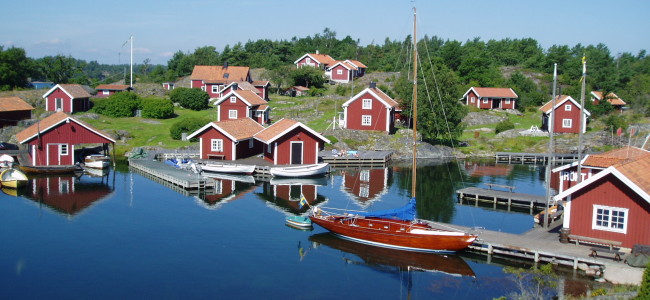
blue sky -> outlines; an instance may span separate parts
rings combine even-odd
[[[99,63],[113,64],[129,62],[129,45],[123,46],[130,36],[134,36],[134,63],[140,63],[148,57],[153,64],[166,64],[175,51],[191,52],[201,46],[215,46],[219,52],[227,45],[259,39],[279,40],[312,36],[327,27],[336,32],[339,39],[349,35],[364,45],[373,43],[381,44],[386,38],[401,40],[412,31],[412,7],[416,5],[418,12],[418,38],[425,34],[462,42],[478,37],[484,40],[510,38],[535,38],[545,50],[554,44],[574,46],[579,43],[583,45],[606,44],[613,56],[623,52],[629,52],[636,55],[641,49],[650,50],[650,1],[638,0],[603,1],[570,0],[566,1],[492,0],[439,0],[435,1],[383,0],[366,1],[344,0],[315,1],[283,0],[270,1],[256,0],[223,1],[191,0],[185,1],[163,0],[117,0],[100,2],[73,0],[51,1],[28,0],[14,1],[5,0],[0,5],[0,44],[6,48],[13,46],[25,49],[29,57],[39,58],[44,56],[60,54]]]

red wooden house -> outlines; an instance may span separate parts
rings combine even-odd
[[[218,95],[217,99],[221,98],[229,93],[234,90],[245,90],[250,91],[256,94],[261,98],[267,100],[263,97],[264,91],[261,91],[255,86],[253,84],[246,81],[239,81],[237,82],[233,82],[228,84],[224,86],[218,94]]]
[[[393,132],[395,116],[398,103],[375,86],[374,82],[368,87],[347,101],[342,105],[344,110],[343,115],[343,120],[344,128],[356,130],[365,130],[384,131],[389,133]]]
[[[133,90],[129,85],[106,84],[101,84],[96,87],[97,92],[96,97],[100,97],[104,98],[114,94],[118,92],[121,92]]]
[[[363,76],[367,67],[361,63],[355,60],[346,60],[344,61],[337,61],[327,68],[326,75],[333,81],[337,82],[346,83],[351,82],[355,78]]]
[[[19,97],[0,97],[0,128],[7,126],[13,126],[17,125],[18,121],[27,119],[31,119],[33,107]]]
[[[262,152],[262,145],[252,137],[265,128],[255,121],[249,118],[241,118],[241,119],[212,122],[208,124],[188,135],[188,139],[195,138],[199,138],[200,159],[213,159],[234,160],[251,156],[258,154]]]
[[[264,159],[276,165],[297,164],[314,164],[319,162],[318,152],[324,148],[325,143],[330,143],[329,140],[300,122],[289,119],[282,119],[254,135],[256,139],[264,143]]]
[[[347,169],[342,172],[343,178],[342,186],[344,191],[350,196],[350,198],[363,208],[367,208],[376,200],[381,199],[381,195],[387,193],[388,189],[388,181],[391,174],[389,168],[376,168],[372,169]]]
[[[228,64],[224,64],[224,66],[209,66],[199,65],[195,66],[190,77],[190,88],[199,88],[208,93],[212,99],[221,97],[221,92],[225,86],[233,82],[239,82],[241,81],[252,82],[250,75],[250,68],[242,66],[228,66]]]
[[[268,101],[269,99],[269,88],[271,84],[270,81],[256,80],[254,80],[250,83],[258,90],[260,97]]]
[[[260,97],[256,92],[249,90],[240,90],[237,85],[233,85],[230,87],[231,91],[212,103],[217,107],[217,121],[238,119],[245,118],[251,118],[261,124],[267,124],[269,121],[269,107],[268,102]]]
[[[42,96],[45,98],[45,111],[53,111],[71,113],[82,111],[86,111],[90,109],[90,100],[91,95],[81,85],[75,84],[57,84]]]
[[[553,107],[553,101],[549,101],[540,108],[543,114],[542,117],[542,125],[541,129],[548,131],[552,111],[554,111],[553,133],[579,133],[581,128],[583,133],[586,131],[587,118],[591,115],[587,110],[584,110],[584,118],[582,118],[582,127],[580,126],[581,120],[580,116],[581,108],[580,104],[571,97],[566,95],[558,95],[555,103],[555,107]]]
[[[497,88],[475,87],[471,87],[463,96],[467,106],[471,106],[483,109],[515,109],[518,96],[511,88]]]
[[[95,129],[89,125],[62,112],[57,112],[32,125],[24,130],[15,135],[19,143],[28,145],[29,163],[34,166],[46,166],[73,165],[78,162],[74,159],[75,146],[82,144],[114,144],[115,140],[105,133]]]
[[[316,53],[309,53],[302,56],[293,63],[299,68],[306,66],[314,67],[320,69],[325,70],[336,61],[330,56],[326,54],[321,54],[317,51]]]
[[[367,66],[359,61],[355,60],[347,59],[345,62],[357,68],[357,73],[356,71],[355,77],[361,77],[365,75],[367,68]]]
[[[591,94],[591,100],[594,104],[598,105],[597,104],[604,99],[607,99],[608,102],[618,110],[621,111],[626,104],[626,102],[624,101],[618,96],[614,93],[613,92],[609,93],[606,97],[604,97],[602,92],[600,91],[592,91]]]
[[[634,147],[625,147],[598,154],[587,154],[581,163],[581,172],[580,181],[583,181],[604,170],[608,167],[638,159],[646,156],[650,156],[650,151]],[[578,183],[578,179],[577,170],[578,162],[569,164],[558,167],[552,170],[551,187],[560,193],[574,186]]]
[[[564,229],[574,235],[611,241],[617,241],[622,243],[622,247],[631,248],[636,244],[650,244],[650,188],[650,183],[647,179],[647,171],[650,167],[650,156],[646,155],[641,158],[614,165],[609,167],[580,183],[555,196],[555,201],[566,200],[563,224]]]

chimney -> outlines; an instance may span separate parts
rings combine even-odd
[[[229,62],[225,61],[223,67],[224,69],[228,68],[228,63]]]
[[[232,86],[232,90],[234,91],[238,89],[238,84],[237,83],[233,83]]]
[[[370,82],[369,87],[369,88],[373,89],[376,88],[376,82]]]

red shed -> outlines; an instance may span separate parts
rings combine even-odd
[[[518,96],[511,88],[496,88],[472,87],[463,95],[467,106],[472,106],[483,109],[515,109]]]
[[[566,200],[563,227],[573,235],[622,242],[622,247],[631,248],[636,244],[650,244],[650,192],[650,183],[647,179],[647,171],[650,167],[650,155],[642,158],[611,166],[579,184],[568,189],[554,197],[555,200]]]
[[[109,135],[93,128],[89,125],[70,116],[62,112],[57,112],[16,134],[17,141],[22,144],[28,144],[29,158],[32,166],[73,165],[78,162],[74,159],[75,146],[81,144],[113,144],[116,142]]]
[[[554,103],[556,103],[554,108],[552,99],[539,109],[543,112],[542,121],[542,130],[549,130],[548,124],[549,126],[551,112],[554,111],[553,133],[579,133],[581,128],[580,123],[581,120],[580,115],[581,108],[580,104],[571,97],[566,95],[559,95]],[[584,113],[584,117],[582,120],[582,132],[584,133],[586,129],[587,120],[590,114],[585,108]]]
[[[45,111],[52,111],[71,113],[81,111],[87,111],[90,107],[90,100],[91,95],[79,84],[57,84],[42,96],[45,98]]]
[[[394,120],[398,103],[376,87],[374,81],[370,86],[353,97],[342,105],[344,110],[343,115],[344,128],[358,130],[367,130],[384,131],[390,133],[394,131]]]
[[[353,80],[358,70],[355,66],[346,62],[342,61],[338,61],[330,67],[328,67],[327,72],[331,80],[336,82],[347,83]]]
[[[32,115],[32,111],[34,108],[19,97],[0,97],[0,127],[11,126],[15,126],[20,120],[31,119]]]
[[[219,122],[211,122],[186,137],[189,139],[199,137],[200,153],[201,159],[213,159],[217,158],[227,160],[234,160],[262,153],[262,144],[252,137],[265,128],[255,121],[249,118],[241,118],[243,119],[221,121]]]
[[[106,84],[101,84],[96,87],[97,93],[96,97],[104,98],[114,94],[118,92],[129,91],[134,89],[128,85]]]
[[[330,143],[330,141],[310,128],[300,122],[289,119],[282,119],[253,136],[264,144],[264,159],[277,165],[294,164],[313,164],[318,163],[318,152],[323,149],[325,143]]]
[[[237,87],[237,85],[232,85],[230,92],[214,102],[213,105],[217,106],[217,121],[238,119],[245,118],[251,118],[261,124],[266,124],[269,120],[269,109],[268,102],[260,97],[256,92],[249,90],[242,90]]]

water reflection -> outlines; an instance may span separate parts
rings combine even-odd
[[[240,198],[254,190],[256,187],[245,175],[241,180],[223,179],[227,177],[222,177],[222,179],[214,179],[214,187],[209,194],[202,195],[196,197],[196,202],[205,208],[213,210],[221,207],[225,204]],[[254,179],[252,181],[254,184]]]
[[[381,196],[385,194],[388,189],[389,181],[392,177],[392,169],[386,167],[382,168],[353,168],[340,170],[342,181],[341,189],[354,201],[362,208],[367,208],[375,201],[381,200]]]
[[[283,212],[293,215],[301,215],[306,213],[310,206],[314,206],[326,202],[327,198],[318,193],[318,188],[327,185],[327,177],[315,177],[313,178],[287,178],[285,179],[275,178],[268,182],[262,182],[262,192],[257,194],[258,197],[266,201],[274,207]],[[300,201],[301,197],[304,197],[309,205],[303,205],[301,208]]]

